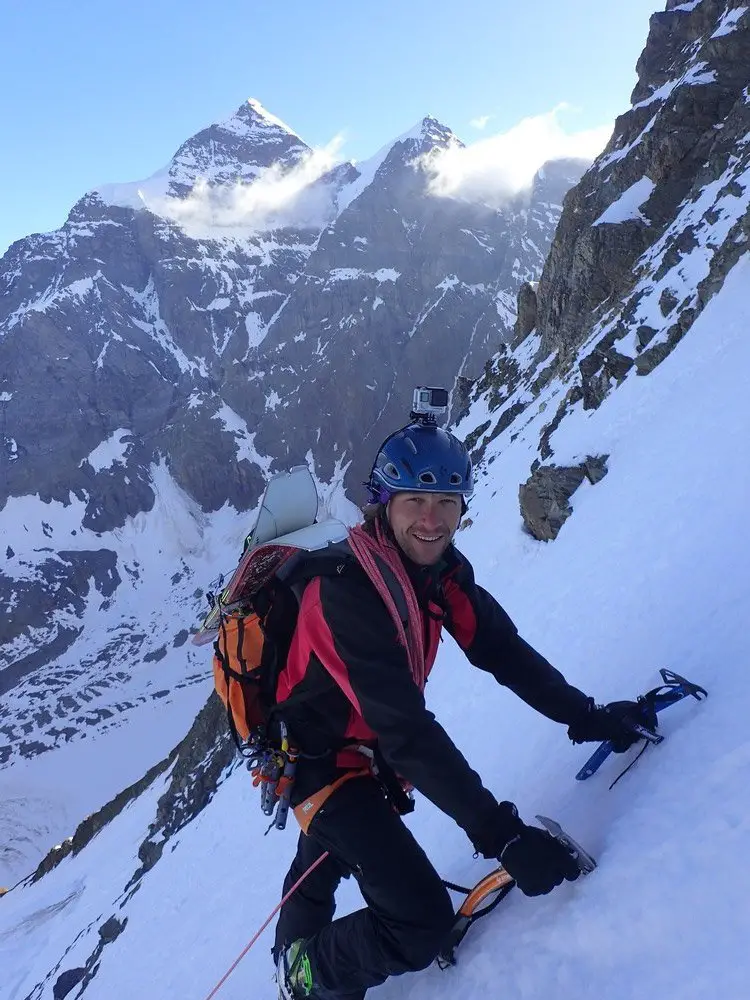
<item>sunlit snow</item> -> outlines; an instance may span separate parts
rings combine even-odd
[[[617,224],[625,221],[634,220],[648,222],[648,220],[639,209],[649,199],[655,188],[655,183],[648,178],[644,176],[624,191],[591,225],[596,226],[607,224]]]
[[[80,464],[88,463],[96,473],[109,468],[116,464],[124,464],[129,449],[132,443],[132,433],[126,428],[120,428],[112,433],[109,438],[99,444]]]
[[[250,432],[245,421],[233,410],[227,404],[223,404],[214,416],[221,421],[228,432],[234,436],[236,443],[237,462],[245,459],[258,466],[265,473],[269,472],[272,459],[259,453],[254,444],[255,432]]]
[[[714,38],[729,34],[737,29],[737,25],[740,20],[750,8],[745,6],[727,10],[722,16],[719,25],[710,38]]]

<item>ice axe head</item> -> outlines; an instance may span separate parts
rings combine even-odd
[[[597,862],[578,842],[563,830],[559,823],[545,816],[537,815],[536,817],[543,827],[569,851],[578,865],[580,870],[584,874],[590,874],[597,866]]]

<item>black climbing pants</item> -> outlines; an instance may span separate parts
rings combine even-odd
[[[297,853],[284,882],[284,894],[324,850],[331,855],[315,869],[281,910],[276,932],[275,955],[297,938],[306,939],[314,980],[322,1000],[359,1000],[369,987],[381,984],[390,976],[425,968],[436,958],[455,920],[450,896],[424,852],[390,804],[378,783],[370,777],[361,777],[343,784],[314,816],[308,835],[301,833]],[[335,907],[334,894],[341,878],[350,873],[357,880],[367,907],[333,921]]]

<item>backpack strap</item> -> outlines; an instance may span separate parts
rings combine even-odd
[[[381,557],[377,556],[375,558],[383,580],[392,598],[399,616],[405,627],[409,625],[409,610],[406,596],[403,588],[392,568]]]
[[[253,680],[246,674],[241,674],[231,668],[228,656],[225,652],[228,640],[226,628],[226,615],[222,614],[220,618],[219,631],[224,644],[223,650],[218,636],[214,643],[214,653],[220,664],[226,684],[226,698],[227,720],[231,735],[237,749],[242,756],[248,756],[237,729],[233,714],[230,696],[230,677],[240,682],[249,682]],[[242,638],[244,623],[240,618],[238,624],[238,655],[242,645]]]
[[[319,576],[340,576],[355,559],[346,541],[330,544],[324,549],[313,551],[300,550],[280,568],[274,577],[294,589],[300,583],[304,585]]]
[[[339,576],[351,566],[359,563],[347,540],[340,542],[331,544],[325,549],[313,552],[301,551],[284,565],[275,576],[293,589],[300,600],[305,585],[313,579],[320,576]],[[399,617],[406,627],[409,622],[409,609],[404,589],[390,565],[379,555],[375,555],[377,565],[398,612]]]

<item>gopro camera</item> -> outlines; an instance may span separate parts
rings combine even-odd
[[[418,386],[414,391],[411,417],[414,420],[425,423],[435,423],[438,416],[444,416],[447,412],[449,400],[449,394],[446,388]]]

